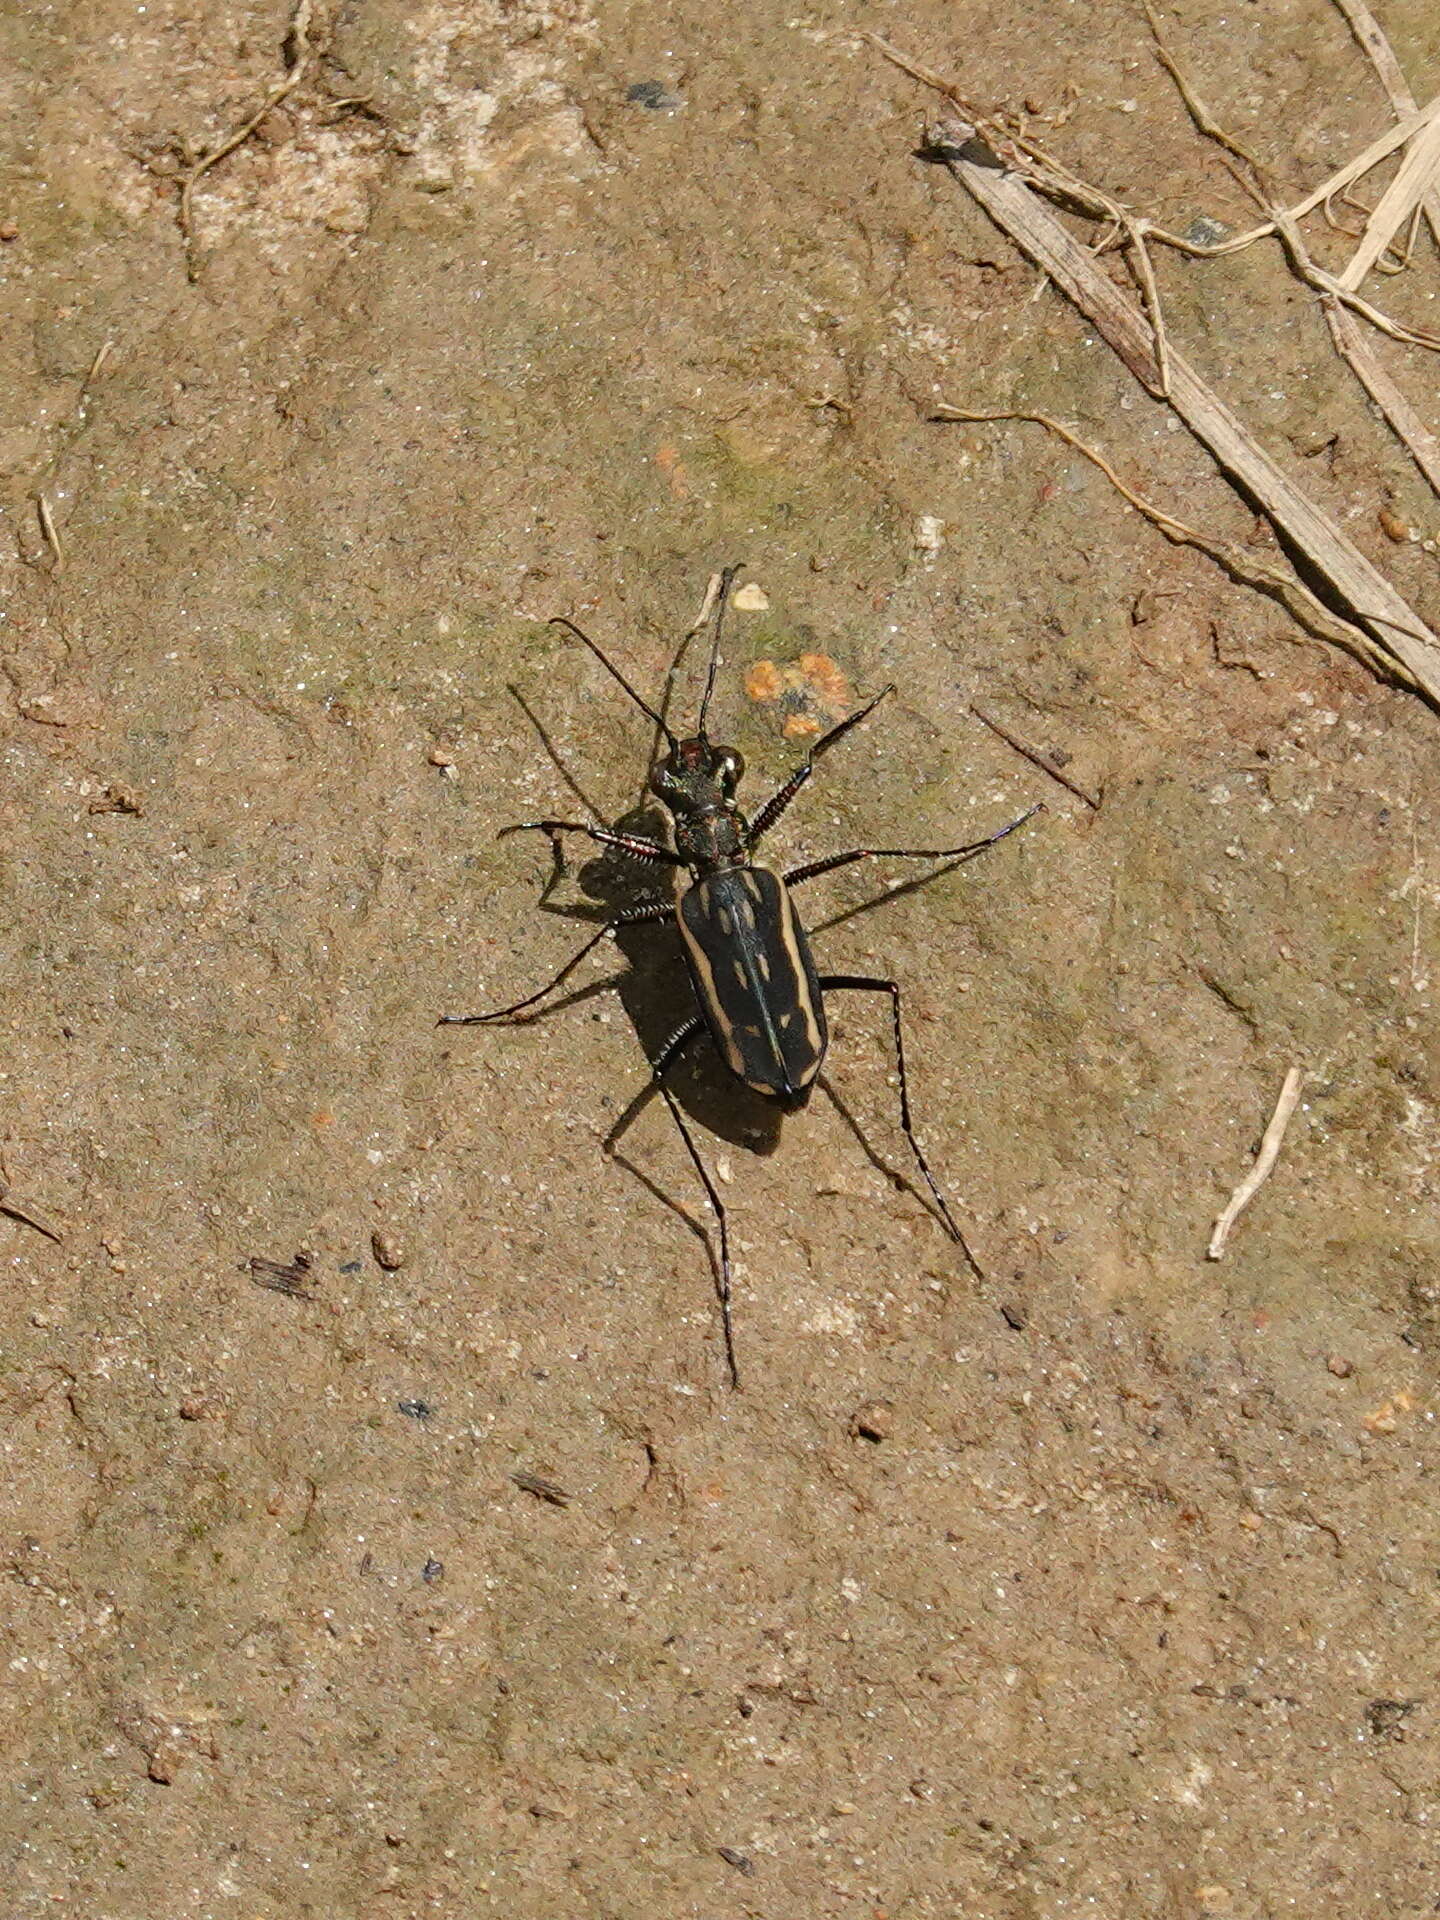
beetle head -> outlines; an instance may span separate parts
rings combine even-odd
[[[734,748],[713,744],[704,735],[676,742],[665,758],[655,766],[650,778],[650,788],[673,813],[702,813],[728,810],[733,804],[734,794],[746,768],[743,756]]]

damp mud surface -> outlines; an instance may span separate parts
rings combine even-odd
[[[947,176],[914,156],[933,98],[860,37],[874,28],[1170,227],[1251,219],[1236,182],[1194,130],[1135,10],[1117,5],[780,9],[368,0],[291,14],[278,4],[12,7],[1,21],[6,317],[0,343],[0,1178],[2,1910],[106,1920],[297,1920],[297,1916],[934,1920],[1432,1913],[1439,1898],[1436,1458],[1436,716],[1143,522],[1076,453],[1034,427],[934,425],[935,403],[1053,412],[1184,517],[1240,542],[1267,538],[1211,464]],[[779,1120],[700,1052],[675,1087],[730,1215],[743,1392],[727,1387],[702,1193],[662,1101],[643,1104],[611,1159],[601,1149],[690,1000],[672,933],[638,927],[566,982],[567,1005],[522,1027],[436,1027],[528,994],[652,878],[575,839],[562,872],[515,820],[643,817],[648,723],[552,615],[580,621],[653,702],[716,569],[745,562],[712,712],[756,809],[845,702],[897,689],[825,762],[772,836],[782,868],[850,847],[955,847],[1046,805],[997,847],[918,888],[916,863],[859,862],[797,893],[825,970],[900,981],[916,1128],[985,1276],[946,1238],[904,1144],[885,997],[836,995],[826,1096]],[[1434,620],[1440,512],[1332,353],[1315,301],[1264,247],[1225,263],[1160,263],[1172,334],[1292,474]],[[1295,197],[1384,129],[1390,109],[1336,10],[1290,0],[1166,18],[1208,102]],[[1293,1065],[1307,1077],[1276,1168],[1214,1263],[1204,1249]],[[1421,100],[1440,79],[1433,11],[1409,0],[1384,20]],[[187,249],[177,204],[187,169],[275,96],[244,141],[195,180]],[[697,639],[670,684],[677,725],[693,715],[705,662]],[[1385,297],[1422,321],[1434,255]]]

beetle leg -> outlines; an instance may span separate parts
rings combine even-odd
[[[555,849],[559,846],[559,835],[569,832],[578,832],[603,845],[620,849],[635,859],[679,866],[685,864],[680,856],[660,842],[647,837],[598,828],[586,824],[546,819],[535,821],[516,823],[503,829],[501,836],[516,832],[533,830],[544,832]]]
[[[460,1025],[493,1023],[512,1019],[543,999],[564,982],[599,943],[619,927],[668,918],[674,914],[674,906],[668,902],[659,902],[626,910],[601,926],[592,938],[541,989],[510,1005],[487,1013],[469,1016],[440,1015],[436,1025]]]
[[[786,872],[783,876],[785,884],[790,887],[859,860],[883,857],[958,860],[978,854],[1016,830],[1043,807],[1038,803],[996,832],[976,842],[950,849],[884,849],[862,848],[827,857]]]
[[[764,835],[774,826],[801,788],[811,777],[816,761],[854,727],[861,723],[886,696],[895,690],[892,684],[885,687],[863,707],[839,723],[817,741],[806,760],[762,807],[751,823],[746,846],[753,849]]]
[[[740,1387],[733,1332],[731,1304],[731,1275],[726,1212],[715,1186],[703,1162],[681,1110],[663,1077],[688,1045],[705,1029],[703,1015],[692,1016],[668,1039],[652,1062],[652,1087],[657,1088],[665,1100],[701,1182],[716,1219],[720,1243],[717,1292],[720,1306],[726,1358],[732,1389]],[[605,1141],[605,1152],[611,1152],[623,1130],[637,1110],[639,1099],[630,1106]]]
[[[700,1156],[677,1101],[664,1081],[657,1078],[657,1083],[675,1121],[696,1171],[704,1187],[717,1223],[720,1241],[720,1271],[718,1291],[727,1364],[732,1388],[739,1390],[740,1380],[735,1352],[731,1305],[731,1280],[726,1213],[714,1184]]]
[[[983,1281],[985,1277],[952,1213],[931,1171],[913,1128],[909,1101],[901,1016],[901,991],[898,983],[891,979],[845,975],[830,975],[819,978],[822,991],[847,990],[888,993],[891,997],[894,1041],[898,1068],[901,1127],[911,1147],[915,1160],[953,1240],[957,1243],[976,1278]]]

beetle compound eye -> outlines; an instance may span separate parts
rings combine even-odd
[[[722,758],[720,766],[720,778],[725,787],[734,788],[744,776],[746,765],[743,755],[732,749],[727,749]]]

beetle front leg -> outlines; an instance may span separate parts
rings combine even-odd
[[[635,859],[677,866],[684,864],[680,856],[660,842],[647,837],[598,828],[582,823],[545,819],[536,821],[516,823],[501,830],[500,838],[519,831],[539,831],[547,834],[553,849],[560,850],[560,835],[571,832],[579,833],[602,845],[621,850]]]
[[[542,1000],[563,983],[598,945],[620,927],[670,918],[675,910],[670,902],[659,902],[627,910],[601,926],[597,932],[557,973],[545,986],[515,1003],[494,1011],[472,1016],[439,1016],[437,1025],[485,1024],[511,1020]]]
[[[747,836],[747,847],[753,849],[761,839],[776,823],[800,790],[812,776],[817,761],[853,728],[859,725],[894,688],[893,684],[886,686],[863,707],[839,723],[819,739],[802,765],[794,771],[782,786],[762,807],[753,820]]]
[[[898,1071],[901,1127],[911,1147],[915,1160],[953,1240],[957,1243],[976,1278],[984,1282],[985,1276],[953,1216],[928,1164],[913,1128],[909,1099],[901,1015],[901,991],[898,983],[892,979],[864,976],[833,975],[820,977],[821,991],[846,990],[888,993],[891,997],[894,1040]]]

